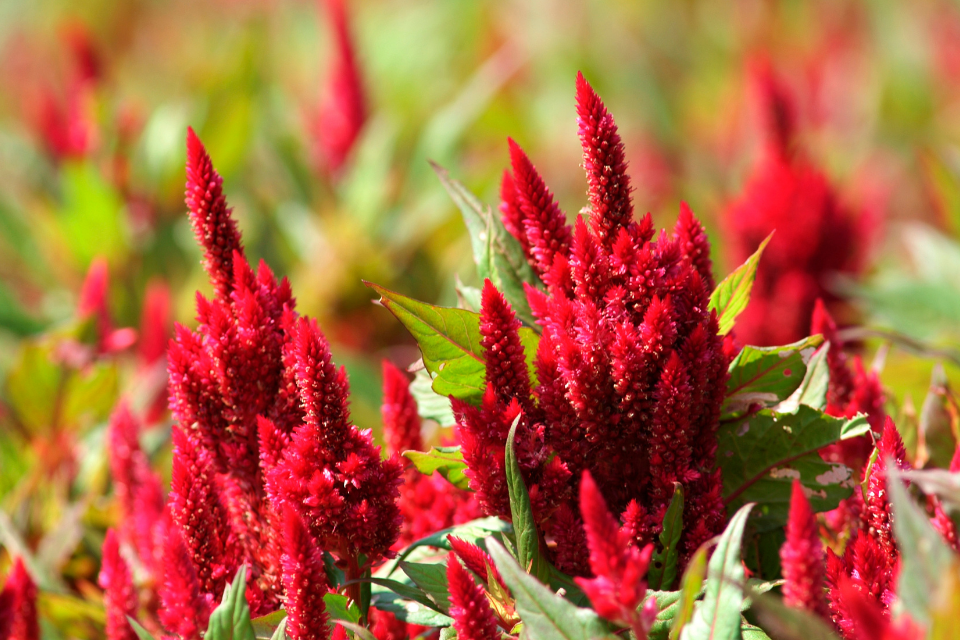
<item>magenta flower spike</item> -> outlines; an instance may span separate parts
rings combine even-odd
[[[416,402],[410,392],[408,379],[400,370],[385,359],[382,363],[383,383],[383,401],[381,408],[386,446],[389,454],[400,454],[409,450],[422,451],[424,447],[421,434],[421,423]]]
[[[480,578],[483,582],[487,581],[488,575],[492,575],[493,579],[506,591],[508,590],[491,556],[478,546],[451,535],[447,537],[453,551],[466,567]]]
[[[285,607],[287,614],[287,632],[292,640],[328,640],[327,624],[329,620],[324,601],[328,587],[321,550],[315,543],[301,517],[293,507],[287,506],[283,513],[283,553],[281,560],[284,590],[286,594]]]
[[[580,507],[590,553],[590,566],[594,578],[575,578],[576,582],[588,597],[599,615],[610,620],[631,628],[639,639],[645,639],[649,632],[649,616],[644,616],[638,610],[646,595],[646,583],[644,579],[653,553],[653,544],[648,544],[642,549],[635,546],[629,533],[621,530],[617,521],[609,511],[597,485],[585,470],[580,485]]]
[[[0,623],[0,627],[3,631],[5,640],[40,640],[40,635],[36,604],[37,594],[37,589],[35,584],[28,574],[21,558],[17,557],[13,564],[0,595]]]
[[[179,635],[185,640],[200,640],[201,634],[207,629],[210,615],[215,606],[216,602],[211,594],[202,594],[200,581],[189,550],[176,526],[170,526],[165,536],[165,551],[163,559],[163,584],[158,590],[160,598],[159,619],[166,629]]]
[[[785,582],[782,590],[784,602],[787,606],[812,612],[826,620],[830,618],[824,591],[825,583],[826,559],[819,533],[819,528],[801,483],[795,479],[792,489],[789,517],[786,529],[786,540],[780,550],[782,572]]]
[[[903,442],[897,429],[892,420],[888,416],[885,423],[882,436],[877,446],[878,456],[870,472],[867,485],[863,515],[863,522],[889,559],[891,566],[896,560],[898,553],[892,530],[892,507],[887,496],[887,460],[891,461],[898,466],[901,471],[909,469]]]
[[[484,591],[460,563],[455,553],[451,552],[447,559],[447,577],[450,596],[450,615],[454,621],[453,625],[460,640],[499,640],[500,634],[495,614],[491,607]]]
[[[578,133],[583,149],[583,161],[589,187],[589,198],[592,211],[591,220],[592,228],[600,242],[609,248],[616,239],[619,229],[627,225],[632,219],[633,210],[629,177],[626,173],[626,163],[623,144],[612,116],[596,93],[579,71],[576,82],[577,97]]]
[[[845,637],[861,640],[921,640],[926,637],[925,629],[915,624],[906,613],[898,620],[892,621],[880,606],[860,589],[854,580],[842,579],[838,587],[845,609],[849,615],[849,626],[852,632]]]
[[[104,589],[104,606],[106,613],[106,640],[137,640],[138,637],[127,620],[127,616],[135,618],[139,601],[130,570],[120,553],[118,540],[113,530],[109,528],[104,542],[102,556],[102,564],[97,583]]]

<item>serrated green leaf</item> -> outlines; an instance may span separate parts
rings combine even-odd
[[[499,218],[461,183],[450,177],[448,172],[438,165],[431,163],[436,174],[462,214],[469,233],[480,280],[488,278],[505,297],[519,318],[532,328],[537,326],[526,297],[524,283],[541,288],[543,285],[527,261],[520,243],[508,232]]]
[[[400,566],[404,572],[424,593],[428,595],[442,612],[448,614],[450,605],[446,574],[446,565],[438,563],[434,564],[406,562],[402,561]]]
[[[367,281],[368,286],[381,296],[381,302],[407,329],[418,342],[426,369],[434,376],[432,387],[437,394],[454,397],[476,405],[480,403],[485,385],[485,360],[480,342],[479,323],[479,314],[461,309],[435,306],[412,299]],[[534,361],[539,337],[530,329],[523,327],[519,331],[532,383],[535,387],[535,373]]]
[[[434,420],[442,427],[452,427],[456,422],[449,397],[437,394],[432,388],[433,380],[430,374],[425,368],[420,368],[416,373],[410,385],[410,392],[417,404],[418,412],[421,418],[425,420]]]
[[[716,288],[711,296],[708,309],[717,311],[720,335],[725,335],[733,328],[736,318],[746,307],[749,301],[750,294],[756,275],[758,264],[763,251],[772,237],[772,232],[760,245],[754,254],[743,264],[725,278]]]
[[[227,585],[221,602],[211,614],[207,631],[204,636],[205,640],[256,640],[256,635],[252,624],[249,607],[245,599],[246,579],[246,565],[240,567],[233,582]]]
[[[824,462],[817,453],[819,449],[836,441],[862,435],[870,429],[864,416],[845,419],[828,416],[808,406],[800,405],[795,413],[776,413],[768,408],[737,422],[722,424],[718,434],[717,461],[722,470],[724,486],[723,495],[729,512],[750,501],[758,502],[754,517],[756,528],[760,531],[786,524],[793,478],[799,479],[806,489],[814,511],[834,509],[842,498],[848,497],[856,483],[849,468],[839,464]]]
[[[460,447],[433,447],[430,452],[409,451],[403,452],[403,456],[412,461],[416,469],[425,475],[430,475],[435,472],[439,474],[456,487],[465,490],[469,489],[469,479],[463,474],[466,467]]]
[[[695,609],[690,623],[684,627],[680,636],[681,640],[734,640],[741,637],[741,609],[745,580],[740,551],[744,528],[753,505],[746,504],[734,514],[719,541],[708,564],[704,598]]]
[[[952,566],[955,572],[960,561],[946,544],[940,534],[932,525],[928,517],[913,501],[902,482],[895,465],[887,461],[887,487],[894,514],[893,527],[900,551],[900,570],[897,585],[897,594],[904,608],[916,622],[922,625],[929,625],[935,597],[940,592],[945,573]]]
[[[521,417],[519,414],[511,426],[507,439],[505,457],[505,468],[514,533],[517,544],[518,560],[523,568],[543,582],[548,580],[550,575],[549,564],[540,549],[540,535],[536,525],[529,496],[515,452],[515,443],[516,431]]]
[[[488,549],[502,577],[516,599],[516,609],[524,624],[524,631],[531,640],[592,640],[610,635],[613,628],[592,610],[577,607],[552,591],[520,567],[501,544],[495,541],[489,541]]]
[[[683,630],[692,618],[695,602],[702,590],[707,568],[707,553],[708,543],[699,547],[690,561],[681,579],[681,586],[676,611],[669,621],[669,640],[677,640]],[[655,623],[653,630],[666,628]]]
[[[665,590],[670,588],[676,579],[679,554],[679,543],[682,532],[683,522],[684,500],[682,485],[674,482],[675,491],[663,519],[662,530],[659,536],[660,548],[656,550],[652,558],[648,575],[648,587],[655,590]]]
[[[817,334],[788,345],[773,347],[761,347],[745,346],[730,365],[726,397],[721,411],[725,415],[740,413],[755,403],[769,407],[787,399],[803,382],[807,369],[807,363],[823,340],[822,336]]]

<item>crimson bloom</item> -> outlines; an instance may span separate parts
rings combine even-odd
[[[495,613],[491,607],[484,591],[460,563],[455,554],[451,552],[447,560],[447,576],[451,607],[450,614],[454,621],[453,625],[457,633],[457,637],[466,640],[497,640],[500,636]]]
[[[17,558],[7,576],[5,585],[0,593],[0,629],[4,630],[6,640],[39,640],[40,636],[36,605],[37,593],[36,585],[28,574],[21,558]]]
[[[789,606],[809,611],[818,615],[824,619],[830,619],[824,591],[825,583],[825,554],[819,534],[819,528],[801,483],[796,479],[793,483],[789,515],[786,530],[786,540],[780,550],[782,572],[784,580],[783,593],[784,603]]]
[[[133,584],[131,572],[120,554],[117,537],[112,529],[107,531],[103,547],[102,565],[98,580],[99,584],[104,590],[104,605],[106,612],[106,640],[136,640],[138,637],[129,623],[127,617],[135,617],[138,606],[138,596]]]

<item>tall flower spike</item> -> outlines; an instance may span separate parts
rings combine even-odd
[[[639,639],[646,639],[652,622],[648,610],[641,613],[638,608],[646,596],[646,583],[644,579],[653,551],[653,545],[649,544],[641,550],[632,544],[629,533],[621,530],[615,518],[611,515],[601,494],[590,473],[585,471],[580,484],[580,506],[590,552],[590,566],[595,578],[575,578],[576,582],[588,597],[599,615],[610,620],[631,628]]]
[[[493,579],[506,591],[508,590],[491,556],[478,546],[449,534],[447,538],[453,551],[466,566],[486,583],[488,575],[492,575]]]
[[[0,622],[5,622],[0,628],[4,631],[0,635],[6,640],[39,640],[40,636],[36,605],[37,589],[33,581],[28,574],[21,558],[17,558],[14,563],[8,575],[3,589],[0,593]]]
[[[186,202],[197,242],[204,249],[204,265],[218,297],[227,298],[233,289],[234,257],[236,251],[243,260],[243,248],[239,232],[228,208],[222,189],[223,180],[214,168],[210,157],[192,128],[188,128],[187,143],[187,173]]]
[[[845,578],[840,581],[838,588],[840,596],[849,615],[851,626],[854,631],[853,637],[859,640],[921,640],[926,637],[926,633],[905,614],[897,621],[892,622],[889,617],[877,603],[861,591],[853,580]]]
[[[891,461],[898,466],[901,471],[909,468],[903,442],[897,429],[892,420],[888,417],[884,426],[883,434],[877,446],[878,455],[867,480],[867,489],[863,514],[864,523],[890,560],[891,565],[897,560],[898,552],[892,529],[892,506],[887,496],[887,460]]]
[[[683,254],[689,260],[700,275],[707,290],[712,292],[716,286],[712,273],[712,263],[709,250],[709,241],[701,223],[696,219],[687,203],[681,202],[679,215],[674,232],[680,243]]]
[[[292,640],[326,640],[328,636],[326,627],[329,619],[324,602],[328,588],[322,553],[315,543],[302,519],[293,507],[287,506],[283,513],[283,554],[281,558],[283,582],[286,595],[285,606],[288,621],[287,632]]]
[[[786,540],[780,550],[782,571],[785,582],[783,588],[784,603],[788,606],[809,611],[818,615],[825,620],[829,620],[829,613],[824,595],[825,575],[826,568],[824,551],[819,535],[818,526],[800,481],[794,480],[792,490],[789,517],[786,529]]]
[[[106,613],[106,640],[137,640],[138,637],[129,623],[127,617],[136,617],[138,602],[138,596],[133,584],[131,572],[120,554],[118,541],[114,532],[111,528],[107,532],[103,547],[101,570],[99,574],[98,583],[104,590],[104,605]]]
[[[215,602],[210,594],[203,595],[194,565],[189,551],[177,527],[171,524],[165,537],[165,551],[163,565],[164,574],[162,588],[158,589],[161,602],[159,613],[160,620],[166,629],[178,634],[185,640],[200,640],[202,631],[206,630]]]
[[[508,138],[516,202],[521,214],[520,225],[513,223],[516,228],[515,234],[522,234],[521,244],[529,247],[529,254],[534,258],[530,262],[541,276],[550,270],[557,255],[563,255],[567,253],[571,238],[571,231],[566,221],[566,217],[530,160],[523,151],[512,139]]]
[[[387,449],[390,454],[401,454],[405,451],[412,450],[420,451],[424,448],[421,434],[421,423],[416,402],[410,392],[408,379],[400,370],[385,359],[382,363],[383,381],[383,400],[381,412]]]
[[[331,173],[337,173],[348,157],[360,133],[366,118],[365,98],[359,70],[354,52],[354,46],[348,26],[345,0],[319,0],[325,7],[330,23],[334,44],[330,69],[316,124],[317,150],[323,167]]]
[[[490,280],[486,278],[482,292],[479,324],[480,340],[486,360],[486,382],[497,391],[498,400],[507,403],[515,397],[524,408],[530,406],[530,380],[526,364],[523,346],[519,336],[520,322],[507,301]]]
[[[447,559],[447,577],[449,590],[450,614],[454,621],[453,625],[457,633],[457,637],[462,640],[498,640],[500,636],[495,614],[491,607],[484,591],[460,563],[455,554],[451,552]]]
[[[501,203],[499,207],[502,222],[509,233],[518,240],[529,263],[534,260],[523,222],[524,215],[520,204],[516,186],[512,173],[508,170],[504,170],[501,180],[500,195]]]
[[[591,225],[601,243],[610,247],[617,236],[617,230],[631,222],[633,211],[630,182],[626,170],[626,163],[623,144],[613,119],[600,98],[579,71],[576,82],[577,97],[578,131],[583,150],[583,160],[589,186],[588,192],[592,210]]]

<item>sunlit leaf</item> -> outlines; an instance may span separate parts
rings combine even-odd
[[[676,579],[679,554],[679,549],[678,545],[681,537],[683,525],[684,497],[681,483],[674,483],[674,494],[664,515],[661,532],[659,536],[660,545],[653,555],[647,577],[649,588],[656,590],[670,589]]]
[[[730,365],[726,396],[722,410],[723,414],[731,414],[743,411],[754,404],[769,407],[787,399],[802,383],[807,371],[807,365],[817,347],[823,343],[822,335],[817,334],[788,345],[773,347],[761,347],[745,346]]]
[[[717,311],[719,323],[719,334],[724,335],[733,328],[737,317],[746,307],[749,302],[750,294],[756,275],[758,264],[763,251],[772,237],[772,232],[760,245],[754,254],[744,263],[719,283],[710,298],[709,309]]]
[[[459,489],[469,489],[469,479],[463,474],[466,467],[460,447],[455,447],[433,447],[429,452],[409,451],[403,452],[403,456],[412,461],[417,470],[426,475],[430,475],[435,472],[443,477]]]

